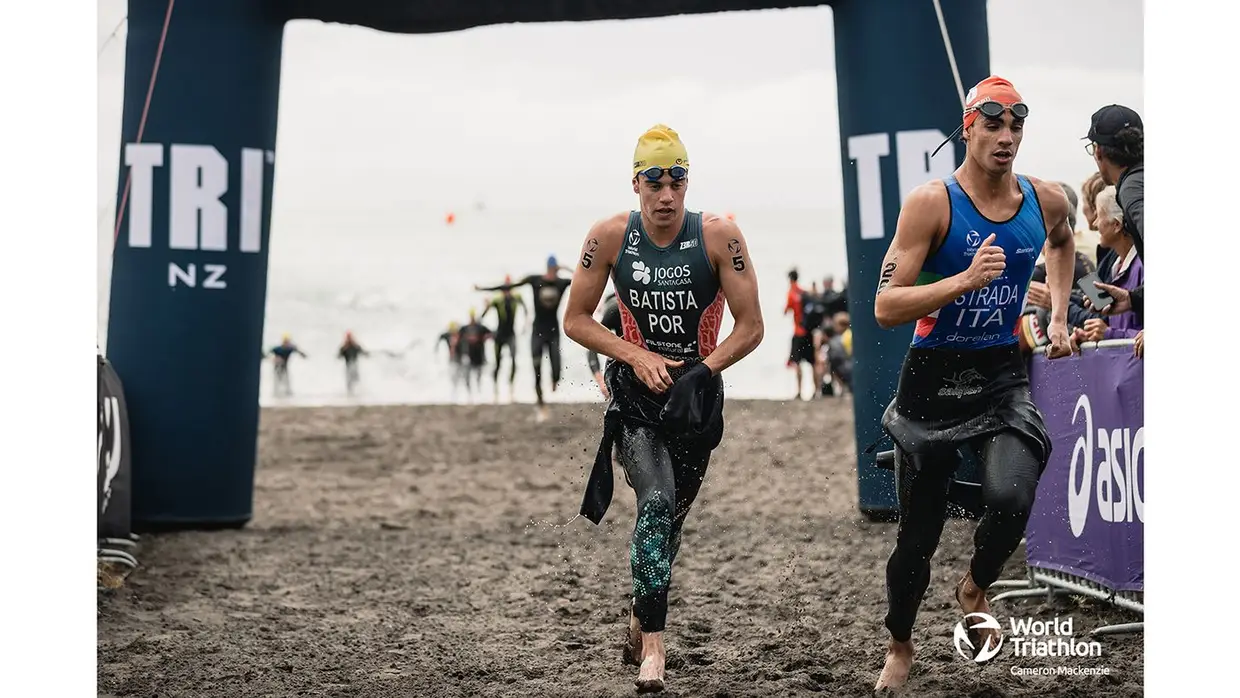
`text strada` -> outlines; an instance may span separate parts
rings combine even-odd
[[[1011,330],[1006,321],[1014,320],[1023,302],[1020,286],[1009,283],[983,287],[958,297],[951,306],[947,306],[939,316],[941,322],[945,320],[953,332],[946,339],[957,342],[978,342],[998,339]],[[981,329],[983,333],[974,335],[957,333],[961,330],[970,330]],[[991,334],[985,330],[995,330]]]

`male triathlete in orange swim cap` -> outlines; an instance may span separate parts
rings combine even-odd
[[[1029,110],[1013,85],[999,76],[990,76],[968,91],[958,133],[965,144],[964,162],[951,176],[919,185],[905,199],[892,241],[881,268],[874,309],[876,322],[885,329],[916,322],[895,395],[881,422],[893,441],[900,520],[894,549],[885,567],[888,608],[885,624],[892,637],[876,689],[899,688],[905,685],[913,662],[912,629],[931,576],[930,562],[941,535],[960,448],[969,448],[980,460],[982,517],[975,535],[975,553],[954,591],[974,656],[983,661],[999,651],[1002,628],[980,625],[973,613],[990,613],[986,593],[1023,537],[1040,477],[1050,453],[1050,440],[1042,416],[1032,400],[1017,328],[1036,261],[1045,246],[1051,301],[1048,354],[1053,360],[1071,353],[1065,320],[1075,261],[1068,200],[1059,184],[1013,173]]]

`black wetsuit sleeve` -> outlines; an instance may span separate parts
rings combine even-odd
[[[1143,328],[1144,320],[1144,300],[1143,283],[1130,292],[1130,300],[1133,310],[1136,314],[1139,322]]]
[[[1117,193],[1120,201],[1126,228],[1132,235],[1138,256],[1144,261],[1143,245],[1143,168],[1124,178]]]
[[[479,287],[478,291],[502,291],[514,289],[521,286],[529,284],[534,280],[538,278],[537,275],[530,275],[521,280],[511,284],[503,284],[491,287]]]
[[[623,330],[618,302],[613,300],[606,305],[601,320],[601,324],[606,327],[618,336],[623,336]]]
[[[618,336],[623,336],[623,331],[620,312],[617,302],[613,296],[604,306],[603,312],[600,323]],[[588,350],[587,355],[587,362],[592,372],[596,372],[600,371],[599,355],[592,350]]]

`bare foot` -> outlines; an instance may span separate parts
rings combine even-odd
[[[635,666],[640,666],[642,659],[642,636],[640,623],[633,613],[631,605],[630,621],[624,656],[625,663]]]
[[[978,613],[984,613],[990,615],[990,607],[984,591],[974,583],[970,571],[961,580],[956,586],[955,591],[956,600],[965,614]],[[969,641],[973,644],[975,656],[980,652],[997,648],[1003,640],[1001,630],[990,628],[980,628],[974,627],[969,629],[968,634]]]
[[[893,689],[897,690],[903,687],[907,680],[913,662],[914,648],[911,640],[907,642],[900,642],[892,640],[887,651],[885,663],[874,690],[879,691],[886,689]]]
[[[665,651],[662,632],[650,633],[641,633],[642,659],[638,677],[635,682],[638,693],[646,693],[661,692],[664,688]]]

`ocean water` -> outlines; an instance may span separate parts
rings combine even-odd
[[[273,213],[263,345],[270,349],[287,332],[309,358],[295,357],[289,365],[293,396],[274,398],[270,361],[264,363],[259,399],[262,405],[387,404],[433,404],[469,401],[463,387],[454,393],[448,369],[446,347],[436,342],[451,320],[464,324],[471,308],[480,313],[490,293],[473,291],[473,285],[498,285],[507,273],[516,278],[542,271],[549,254],[571,268],[592,222],[614,211],[472,209],[454,212],[455,221],[448,225],[444,211],[408,211],[358,208],[345,214],[325,211],[313,215],[278,205]],[[794,391],[793,371],[785,367],[792,329],[792,317],[784,315],[788,269],[798,268],[804,287],[830,273],[841,280],[847,269],[841,212],[821,209],[733,212],[750,246],[767,334],[757,350],[723,373],[729,397],[787,399]],[[563,376],[558,392],[549,392],[549,365],[544,358],[544,393],[552,403],[601,400],[588,369],[585,349],[565,337],[561,341]],[[527,320],[519,320],[517,375],[514,394],[508,395],[508,354],[501,375],[501,401],[535,402]],[[343,364],[335,354],[347,330],[372,354],[361,361],[361,387],[353,398],[346,395]],[[100,340],[106,348],[108,261],[101,253],[100,284]],[[489,401],[493,396],[488,364],[480,397]],[[732,330],[731,316],[726,312],[720,339]],[[529,287],[520,289],[528,307],[531,301]]]
[[[450,225],[443,212],[402,215],[397,210],[336,220],[319,219],[315,225],[293,228],[274,218],[264,343],[272,347],[286,331],[310,357],[290,364],[295,402],[307,404],[346,402],[343,364],[334,355],[347,329],[373,354],[361,361],[362,386],[354,401],[389,403],[439,403],[466,400],[463,386],[455,397],[447,365],[446,346],[435,343],[450,321],[465,323],[470,308],[480,313],[491,293],[473,291],[473,285],[500,284],[507,273],[516,278],[543,270],[547,256],[554,254],[562,265],[573,267],[584,236],[593,222],[610,211],[532,211],[476,209],[456,212]],[[780,398],[791,396],[795,382],[784,365],[791,334],[791,318],[783,315],[789,268],[799,267],[803,280],[846,271],[841,216],[827,211],[734,214],[751,247],[767,332],[763,343],[748,357],[725,372],[725,383],[731,397]],[[563,378],[557,393],[549,393],[549,362],[544,358],[544,392],[551,401],[601,400],[588,369],[585,349],[563,336],[561,343]],[[508,354],[501,372],[501,400],[535,401],[528,322],[522,319],[518,339],[517,375],[514,394],[508,396]],[[261,402],[272,405],[289,400],[272,398],[270,364],[264,367]],[[485,373],[482,396],[492,400],[491,376]],[[731,315],[725,315],[722,337],[731,331]],[[528,287],[519,290],[529,308],[532,300]]]

